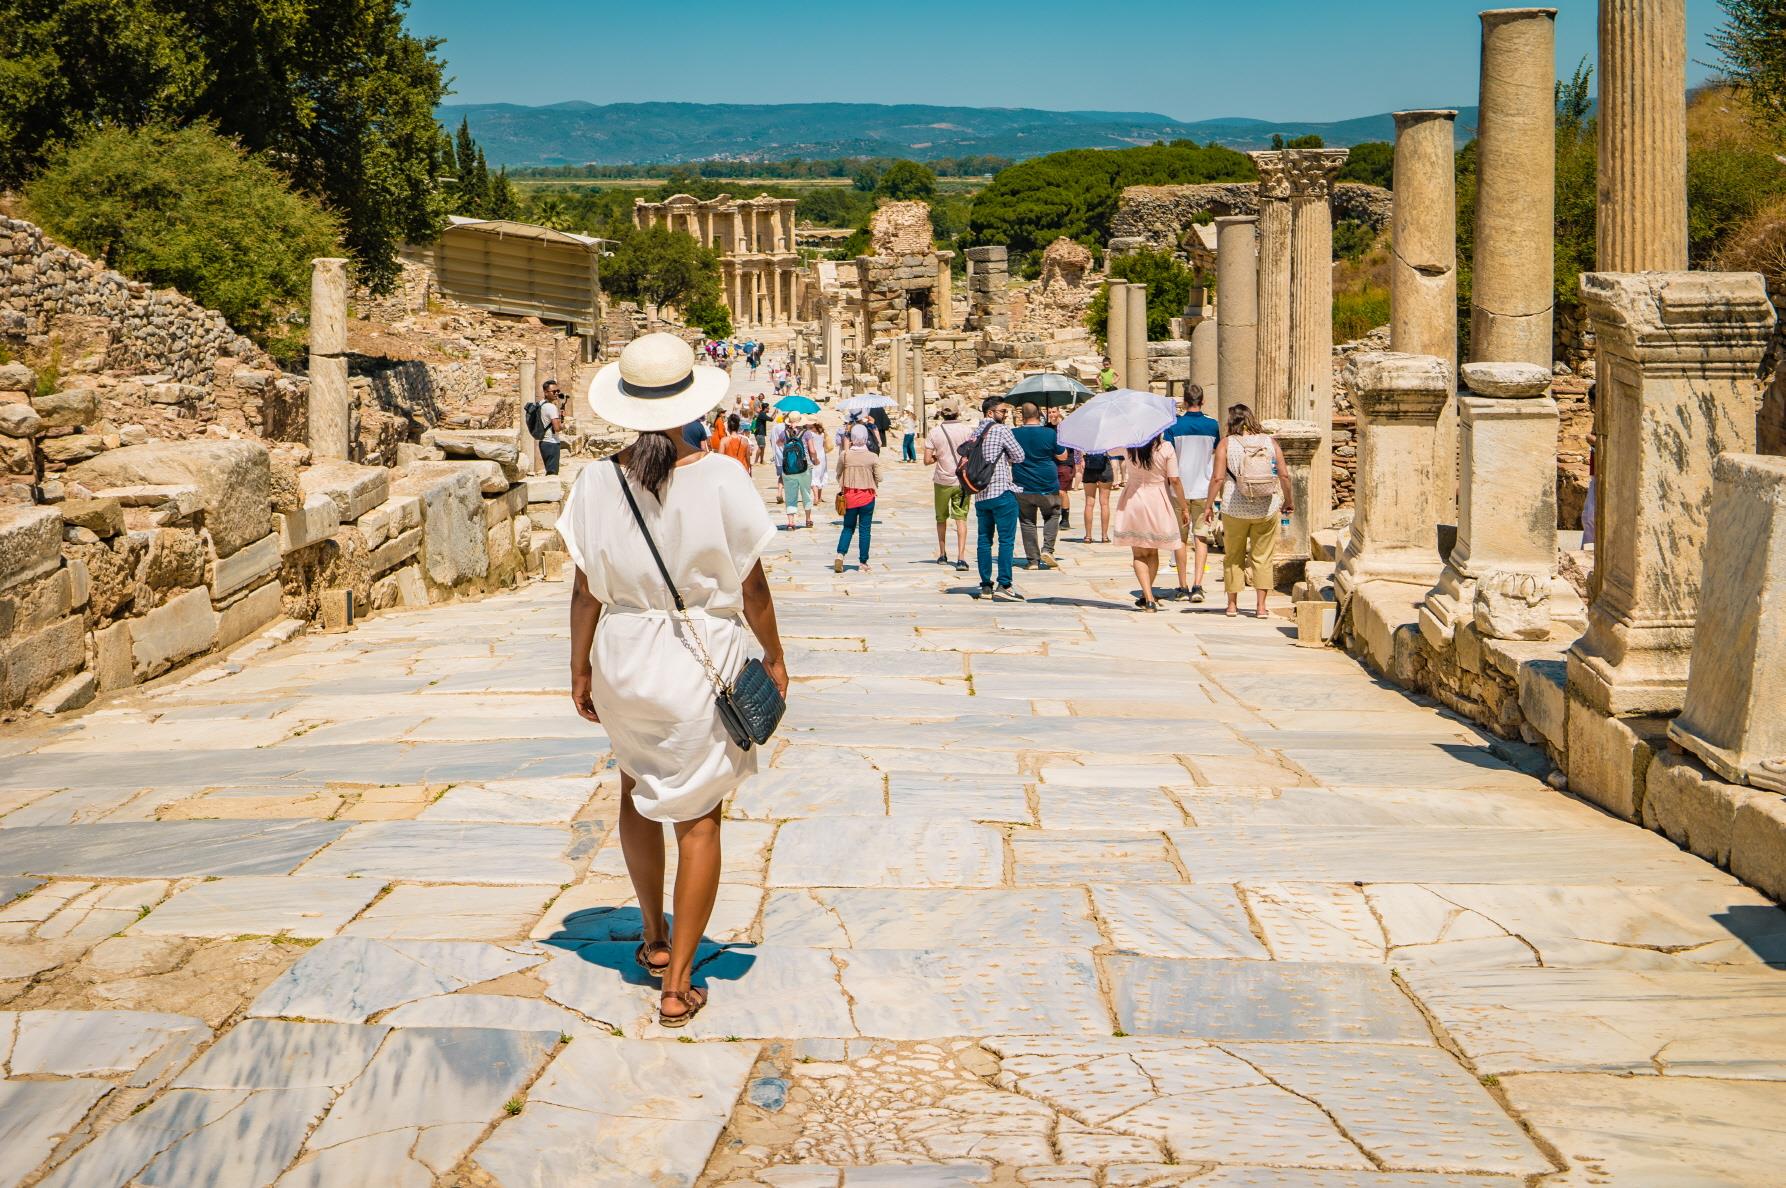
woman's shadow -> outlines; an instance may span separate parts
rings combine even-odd
[[[565,916],[557,930],[539,943],[578,954],[579,958],[591,965],[612,971],[628,984],[655,988],[658,984],[634,959],[635,950],[643,937],[643,917],[637,906],[601,906],[580,909]],[[740,981],[757,961],[749,946],[725,943],[703,936],[697,948],[695,971],[701,981]]]

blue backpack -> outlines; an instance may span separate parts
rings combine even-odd
[[[784,442],[782,460],[782,471],[784,475],[796,475],[804,473],[809,469],[809,461],[804,443],[800,437],[790,437]]]

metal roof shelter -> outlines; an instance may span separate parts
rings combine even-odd
[[[453,216],[433,244],[403,248],[403,258],[432,267],[443,295],[464,304],[502,314],[539,317],[542,321],[566,324],[580,335],[596,336],[601,319],[599,262],[604,246],[614,242],[509,220],[479,220]]]

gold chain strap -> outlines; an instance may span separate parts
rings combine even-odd
[[[678,610],[677,614],[684,628],[684,633],[680,633],[679,638],[685,648],[702,666],[717,696],[726,696],[729,692],[729,687],[720,675],[708,652],[700,635],[696,630],[686,610]]]

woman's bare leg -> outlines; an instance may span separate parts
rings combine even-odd
[[[1132,548],[1132,568],[1137,580],[1140,599],[1144,602],[1154,601],[1147,557],[1150,550]]]
[[[693,964],[699,943],[709,922],[716,898],[721,871],[720,809],[717,805],[712,812],[696,820],[676,823],[679,860],[674,891],[674,910],[670,962],[664,977],[664,990],[686,991],[690,988]],[[681,1001],[670,999],[665,1004],[676,1008],[662,1012],[672,1018],[687,1009]]]
[[[621,782],[620,834],[624,859],[638,900],[643,923],[642,939],[648,943],[667,942],[668,938],[664,917],[665,842],[662,824],[643,817],[633,804],[632,795],[635,784],[633,777],[622,771]],[[666,960],[660,951],[647,958],[660,969]]]

